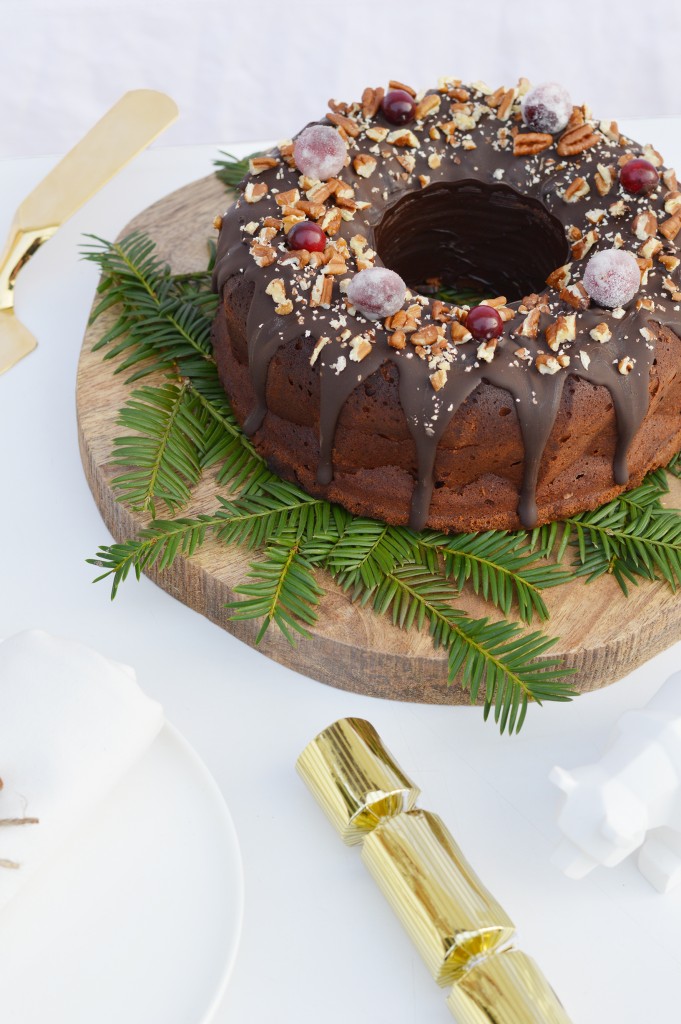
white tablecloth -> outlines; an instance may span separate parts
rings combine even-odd
[[[243,1022],[414,1024],[451,1021],[446,1005],[361,863],[357,850],[343,848],[293,770],[297,754],[316,732],[343,714],[369,717],[423,792],[422,805],[441,814],[484,880],[517,923],[521,947],[538,959],[577,1024],[641,1024],[676,1017],[681,993],[681,890],[665,898],[652,891],[631,862],[576,883],[563,878],[548,860],[558,837],[555,816],[558,794],[546,777],[554,762],[569,767],[598,756],[613,722],[624,709],[644,704],[665,676],[679,667],[680,645],[653,660],[616,686],[566,705],[532,709],[521,736],[500,738],[478,711],[394,703],[339,692],[278,666],[191,611],[147,580],[127,582],[112,605],[107,584],[90,585],[95,571],[84,560],[109,538],[85,481],[77,450],[74,393],[77,358],[97,278],[96,267],[77,259],[83,231],[113,238],[135,213],[174,188],[210,172],[217,146],[150,150],[131,165],[49,242],[22,273],[17,288],[17,313],[40,340],[40,349],[0,379],[0,536],[1,540],[0,635],[36,626],[92,644],[108,656],[136,666],[140,683],[202,755],[224,792],[239,833],[245,866],[246,910],[242,943],[235,971],[215,1023]],[[6,227],[16,204],[53,163],[45,158],[0,161],[0,228]],[[670,161],[681,165],[681,120],[622,124],[635,137],[653,140]]]

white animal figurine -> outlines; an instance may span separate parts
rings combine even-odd
[[[597,866],[616,866],[639,847],[638,869],[659,892],[667,892],[681,881],[681,672],[677,672],[667,680],[645,708],[624,713],[600,761],[568,771],[555,766],[549,777],[566,794],[557,821],[565,837],[551,859],[569,877],[582,878]]]

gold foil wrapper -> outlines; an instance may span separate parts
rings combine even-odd
[[[534,960],[519,950],[511,949],[490,957],[475,964],[453,988],[447,1002],[457,1024],[572,1024],[558,998]]]
[[[450,984],[462,975],[471,960],[488,954],[511,939],[515,930],[510,918],[477,876],[440,818],[428,811],[414,810],[382,822],[364,841],[362,858],[417,948],[436,981],[443,986]]]
[[[297,769],[344,842],[349,845],[358,844],[384,820],[414,807],[420,791],[400,768],[370,723],[361,719],[350,718],[337,721],[322,732],[304,749],[297,762]]]

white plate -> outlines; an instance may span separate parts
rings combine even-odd
[[[192,748],[175,729],[166,724],[151,748],[86,824],[76,840],[37,875],[0,914],[0,1021],[15,1024],[207,1024],[221,998],[234,961],[241,928],[243,905],[243,881],[240,853],[232,820],[215,782]]]

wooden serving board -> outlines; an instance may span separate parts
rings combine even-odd
[[[278,662],[322,682],[354,692],[407,701],[452,704],[469,702],[458,686],[447,686],[444,654],[433,649],[428,635],[401,631],[369,610],[354,606],[330,580],[313,636],[292,648],[274,627],[266,634],[259,649]],[[604,577],[589,586],[579,580],[544,592],[551,615],[548,630],[562,639],[554,651],[577,670],[572,682],[578,690],[589,691],[617,680],[681,638],[681,595],[674,595],[665,584],[640,584],[626,600],[612,577]],[[108,465],[119,411],[128,391],[121,376],[113,377],[113,367],[90,349],[112,320],[107,313],[85,334],[76,383],[80,449],[86,476],[107,527],[118,541],[133,537],[146,521],[117,502],[110,481],[119,472]],[[213,218],[227,206],[224,188],[213,175],[178,190],[142,212],[120,234],[141,228],[157,242],[160,255],[167,259],[176,273],[205,268]],[[235,546],[225,547],[209,539],[192,558],[178,557],[169,571],[148,573],[160,587],[253,647],[258,624],[230,621],[224,607],[233,597],[233,587],[243,580],[254,555]],[[188,513],[213,512],[215,505],[213,478],[206,478],[198,487]],[[490,606],[466,592],[457,604],[475,616],[490,615]],[[681,486],[670,496],[672,504],[681,502]]]

